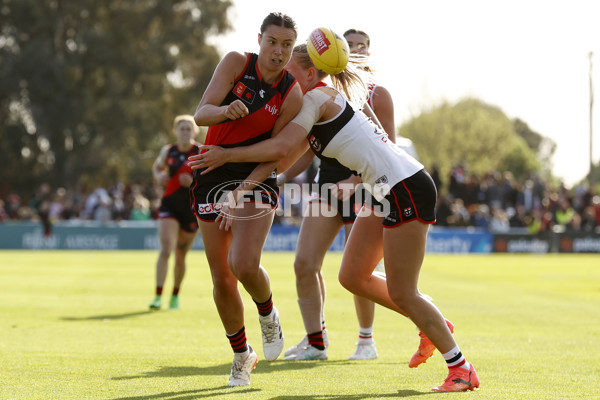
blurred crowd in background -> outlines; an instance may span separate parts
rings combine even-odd
[[[450,173],[447,193],[439,197],[437,207],[437,226],[469,226],[485,228],[493,232],[505,232],[513,228],[526,228],[530,233],[535,234],[549,230],[560,231],[569,231],[598,232],[600,225],[600,194],[594,192],[592,187],[587,183],[578,185],[568,190],[564,185],[552,186],[535,174],[524,181],[516,181],[510,171],[500,172],[494,171],[481,175],[469,174],[462,166],[455,166]],[[432,175],[438,186],[440,181],[434,169]]]
[[[554,188],[535,174],[525,181],[516,181],[510,172],[492,171],[482,175],[473,174],[457,164],[446,179],[440,177],[435,167],[429,169],[432,176],[438,187],[437,226],[452,227],[479,227],[495,232],[506,232],[513,228],[523,228],[533,234],[550,230],[559,231],[600,232],[600,193],[594,193],[589,184],[581,184],[569,189],[562,185]],[[39,221],[48,226],[55,222],[69,220],[90,220],[104,223],[127,220],[139,221],[156,219],[163,188],[151,181],[141,183],[117,184],[110,187],[82,187],[74,191],[63,188],[53,188],[46,184],[41,185],[32,198],[22,198],[18,193],[10,193],[0,200],[0,222],[13,221]],[[302,210],[310,193],[305,193],[306,199],[291,207],[291,212],[284,213],[281,208],[276,212],[275,224],[300,225]],[[312,182],[312,175],[308,171],[292,181],[297,184]],[[285,203],[285,190],[282,190],[282,204]]]

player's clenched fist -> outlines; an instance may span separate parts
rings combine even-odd
[[[235,120],[244,117],[250,113],[247,108],[241,100],[236,100],[230,104],[227,108],[225,114],[226,117],[231,120]]]

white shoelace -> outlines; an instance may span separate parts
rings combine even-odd
[[[231,374],[235,379],[244,378],[245,378],[244,373],[247,372],[245,369],[247,362],[249,358],[249,354],[245,359],[234,359],[231,370]]]
[[[276,337],[279,333],[279,324],[275,321],[270,321],[266,323],[261,323],[262,332],[266,340],[266,343],[272,343],[275,341]]]

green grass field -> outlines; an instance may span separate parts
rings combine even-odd
[[[378,306],[374,334],[380,357],[373,361],[346,361],[354,349],[358,329],[351,296],[336,282],[341,253],[330,253],[323,268],[328,286],[326,317],[331,342],[328,361],[264,361],[256,308],[244,291],[247,336],[260,358],[249,387],[229,388],[227,384],[232,355],[212,299],[212,285],[203,252],[190,252],[188,272],[181,294],[181,310],[149,312],[146,307],[153,296],[154,264],[157,253],[150,251],[1,251],[0,260],[0,399],[110,399],[115,400],[270,399],[275,400],[409,398],[423,395],[448,398],[507,399],[600,399],[600,257],[596,255],[561,255],[427,256],[421,276],[421,290],[431,295],[446,317],[456,324],[455,336],[464,354],[476,367],[482,384],[478,392],[439,394],[428,391],[442,382],[448,372],[439,353],[419,369],[409,369],[407,363],[419,343],[416,329],[410,321]],[[296,300],[292,253],[266,253],[262,259],[271,277],[275,304],[279,308],[288,348],[305,335]],[[166,292],[172,287],[169,276]]]

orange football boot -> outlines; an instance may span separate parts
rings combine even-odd
[[[424,333],[420,331],[419,336],[421,337],[419,346],[418,350],[414,354],[409,362],[408,366],[411,368],[416,368],[421,364],[426,362],[428,358],[432,357],[433,353],[436,348],[430,340],[426,337]],[[454,326],[451,321],[445,319],[446,323],[452,334],[454,331]]]
[[[459,367],[449,368],[449,374],[443,384],[432,389],[432,391],[439,392],[455,392],[471,390],[471,391],[479,387],[480,382],[476,372],[472,364],[471,364],[469,370]]]

